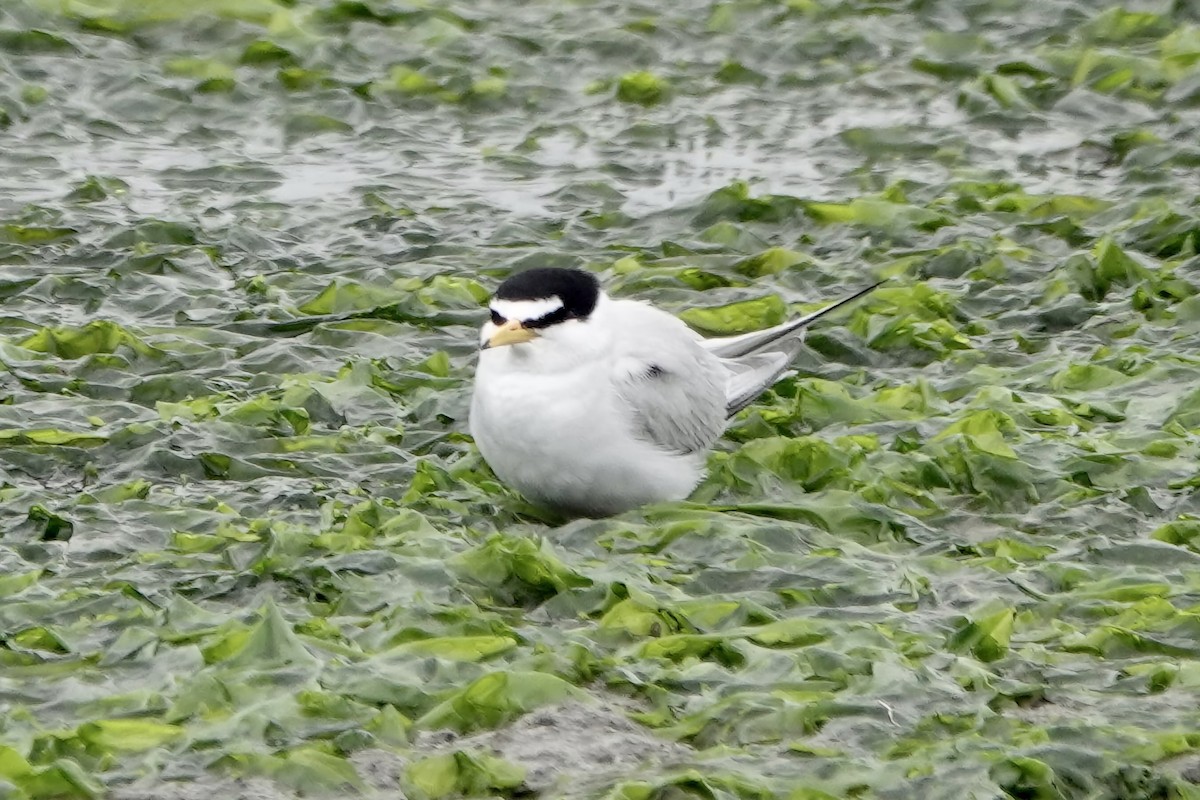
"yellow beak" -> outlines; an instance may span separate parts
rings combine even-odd
[[[529,342],[538,335],[535,330],[524,327],[519,320],[509,320],[503,325],[497,328],[496,332],[490,337],[483,349]]]

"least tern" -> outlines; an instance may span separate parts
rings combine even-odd
[[[703,478],[707,452],[724,430],[729,418],[752,402],[788,369],[806,326],[876,288],[877,283],[810,314],[767,329],[725,338],[704,338],[669,313],[641,301],[609,298],[594,275],[575,269],[539,268],[514,274],[501,283],[490,302],[491,319],[482,326],[469,428],[483,457],[497,476],[533,503],[573,516],[607,516],[650,503],[685,499]]]

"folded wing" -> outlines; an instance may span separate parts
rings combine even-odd
[[[702,340],[704,348],[721,358],[735,358],[761,351],[776,342],[800,331],[826,315],[872,291],[885,281],[880,281],[817,311],[770,328],[730,337],[711,338]]]
[[[668,452],[686,454],[706,451],[721,434],[725,428],[727,368],[721,360],[701,346],[702,340],[675,317],[650,306],[629,301],[619,301],[614,310],[618,312],[623,334],[616,343],[613,366],[613,379],[618,401],[624,404],[635,435]]]
[[[881,281],[812,313],[767,329],[734,336],[701,340],[701,344],[709,352],[721,358],[730,373],[726,383],[726,416],[730,417],[750,404],[764,391],[775,383],[787,370],[801,343],[804,329],[817,320],[872,291],[880,285]]]

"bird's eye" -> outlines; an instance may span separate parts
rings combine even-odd
[[[505,317],[493,309],[491,312],[491,320],[493,324],[498,325],[503,325],[506,321]]]

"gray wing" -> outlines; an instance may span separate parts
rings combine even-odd
[[[734,361],[727,361],[726,365],[729,371],[725,394],[725,417],[730,417],[749,405],[786,372],[792,360],[794,353],[770,352],[750,355]]]
[[[729,374],[726,389],[726,414],[730,417],[749,405],[764,391],[775,383],[787,370],[800,346],[804,329],[827,314],[861,297],[879,286],[881,281],[817,311],[774,327],[737,336],[702,340],[702,346],[711,353],[720,357]]]
[[[816,321],[835,310],[869,293],[886,281],[880,281],[817,311],[770,328],[730,337],[705,339],[701,342],[707,350],[720,358],[731,359],[762,351],[766,347],[774,344],[784,338],[801,331]]]
[[[622,341],[616,364],[615,382],[618,396],[629,411],[635,434],[670,452],[691,453],[707,450],[723,431],[727,419],[751,403],[786,372],[802,339],[794,335],[822,317],[875,289],[882,281],[805,316],[768,329],[732,337],[702,339],[675,318],[650,306],[629,301],[616,301],[621,319],[637,334]]]
[[[729,372],[720,359],[705,349],[700,338],[673,316],[648,306],[631,304],[620,309],[631,335],[620,343],[614,363],[614,382],[618,398],[627,411],[634,434],[666,451],[685,454],[706,451],[724,430],[726,417],[726,388]]]
[[[635,435],[667,451],[682,453],[702,452],[708,449],[724,430],[726,417],[725,368],[714,358],[711,365],[697,363],[690,368],[678,363],[665,366],[658,362],[625,363],[618,381],[618,395],[628,408]]]

